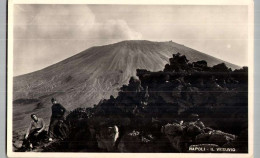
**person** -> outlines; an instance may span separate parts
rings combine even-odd
[[[43,119],[41,118],[39,118],[35,115],[37,114],[31,114],[31,118],[32,120],[29,125],[29,126],[25,135],[25,140],[24,144],[29,143],[29,147],[32,149],[37,143],[40,139],[41,137],[42,139],[45,131],[45,123]]]
[[[57,137],[54,132],[54,128],[64,121],[64,115],[66,111],[66,110],[62,105],[57,102],[55,98],[52,98],[51,101],[53,105],[52,106],[52,114],[49,127],[49,141],[53,141],[53,138],[56,136]]]

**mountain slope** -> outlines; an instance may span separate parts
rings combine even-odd
[[[162,70],[165,64],[169,62],[169,58],[174,54],[179,53],[186,56],[189,61],[207,60],[209,67],[223,62],[229,67],[235,69],[240,67],[221,60],[197,51],[179,44],[172,42],[131,41],[124,41],[118,43],[90,48],[78,54],[60,62],[38,71],[32,73],[14,77],[14,116],[14,129],[23,128],[30,118],[27,116],[33,112],[46,119],[47,121],[51,114],[50,109],[51,105],[50,100],[51,97],[56,97],[58,101],[68,109],[71,110],[79,106],[90,107],[97,103],[102,99],[107,98],[111,95],[117,95],[117,89],[128,82],[130,77],[136,75],[136,69],[140,68],[152,71],[157,71]]]

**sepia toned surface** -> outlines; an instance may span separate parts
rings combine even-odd
[[[204,60],[207,62],[208,68],[199,71],[204,71],[209,74],[209,68],[211,72],[213,72],[214,66],[224,61],[219,60],[224,56],[219,54],[216,48],[220,49],[221,46],[231,51],[225,51],[231,54],[232,57],[232,51],[247,57],[238,57],[236,59],[239,60],[236,64],[229,64],[235,62],[230,59],[224,64],[233,69],[240,69],[241,66],[249,66],[246,64],[248,60],[249,54],[247,48],[251,47],[248,46],[248,41],[246,37],[248,37],[248,32],[246,31],[248,27],[248,17],[246,15],[243,22],[230,23],[228,27],[227,21],[220,22],[217,24],[223,27],[219,27],[219,32],[225,30],[227,33],[225,34],[227,38],[225,39],[220,33],[215,34],[219,36],[212,36],[211,32],[216,32],[212,24],[218,23],[214,21],[211,24],[209,19],[209,24],[201,23],[207,21],[202,15],[202,19],[199,24],[196,25],[197,29],[205,28],[205,26],[209,26],[208,31],[209,33],[206,33],[203,36],[203,32],[191,31],[183,31],[179,36],[175,32],[172,33],[172,40],[169,27],[164,31],[167,32],[167,36],[162,34],[156,36],[156,32],[152,29],[152,26],[157,26],[155,21],[152,22],[148,20],[146,22],[154,25],[148,25],[150,26],[148,30],[150,30],[155,33],[154,37],[149,37],[149,33],[142,32],[143,34],[132,29],[127,25],[127,29],[125,24],[129,24],[121,21],[103,24],[109,26],[105,27],[105,33],[102,33],[104,26],[99,23],[93,26],[101,25],[101,27],[94,27],[96,29],[97,33],[94,32],[94,35],[99,34],[100,36],[94,40],[96,43],[98,40],[99,44],[90,46],[104,45],[101,41],[104,40],[107,42],[108,45],[88,49],[61,62],[46,68],[45,69],[28,74],[14,77],[13,83],[14,89],[12,102],[13,101],[13,132],[15,137],[13,139],[20,139],[24,132],[24,129],[28,128],[26,127],[30,118],[29,116],[31,113],[37,113],[40,117],[43,117],[48,124],[51,113],[50,97],[56,97],[65,107],[72,111],[78,107],[84,108],[93,107],[94,104],[100,104],[94,109],[98,109],[99,107],[107,109],[106,106],[108,105],[108,111],[105,110],[105,118],[110,118],[109,123],[106,126],[111,126],[112,124],[117,124],[119,126],[119,132],[121,127],[120,124],[126,125],[129,120],[128,117],[124,118],[122,117],[128,114],[126,110],[135,111],[136,107],[142,104],[142,99],[138,100],[137,96],[141,96],[147,85],[149,88],[148,107],[150,107],[153,112],[148,115],[143,115],[145,118],[140,120],[138,122],[145,122],[148,119],[148,123],[154,119],[165,123],[163,123],[164,126],[168,123],[172,124],[176,120],[178,121],[184,120],[186,122],[189,122],[187,118],[188,114],[185,115],[179,115],[185,109],[198,106],[203,104],[199,102],[206,102],[206,104],[212,104],[210,106],[215,106],[213,104],[220,104],[216,106],[223,106],[222,103],[227,105],[231,103],[226,100],[229,99],[234,102],[236,97],[242,99],[241,101],[238,101],[239,104],[245,104],[247,106],[247,99],[243,99],[243,97],[248,97],[246,92],[247,82],[242,81],[246,89],[235,90],[229,86],[230,93],[226,89],[223,94],[225,97],[221,99],[223,102],[218,102],[212,92],[218,91],[216,86],[214,91],[214,88],[209,91],[212,93],[211,99],[198,99],[197,96],[192,96],[191,93],[184,90],[172,89],[171,85],[166,86],[166,90],[160,80],[165,80],[170,71],[169,79],[170,83],[177,84],[174,80],[178,79],[180,77],[172,77],[179,73],[185,76],[185,73],[183,71],[191,73],[198,71],[195,70],[194,62]],[[48,22],[48,16],[41,19],[43,17],[41,14],[54,14],[48,8],[64,8],[64,5],[46,5],[43,8],[47,8],[47,12],[42,12],[40,10],[39,17],[36,18],[38,20],[30,21],[31,19],[28,20],[33,23],[28,25],[21,24],[13,28],[18,27],[18,29],[25,29],[22,31],[18,31],[20,33],[16,35],[20,38],[14,38],[14,63],[13,64],[15,72],[15,67],[22,68],[24,70],[28,67],[33,68],[24,61],[31,57],[32,59],[28,61],[36,62],[40,64],[40,62],[37,62],[36,56],[34,57],[30,55],[30,49],[32,51],[32,54],[46,54],[47,58],[46,59],[42,58],[42,63],[47,64],[48,67],[49,60],[61,60],[48,57],[52,53],[48,50],[55,47],[48,44],[50,41],[59,41],[59,43],[67,38],[66,42],[77,40],[77,43],[91,41],[91,34],[85,34],[85,36],[88,35],[86,39],[81,38],[74,32],[76,36],[73,36],[73,31],[66,31],[66,29],[73,30],[72,28],[79,25],[80,27],[81,23],[77,24],[77,20],[75,26],[65,28],[58,31],[52,28],[54,26],[60,28],[60,24],[66,22],[66,20],[51,21],[53,18],[49,19],[52,25],[47,23],[45,26],[41,23],[43,20]],[[210,118],[210,112],[206,115],[199,115],[206,126],[215,128],[215,130],[220,130],[226,132],[226,134],[235,134],[237,136],[239,133],[234,133],[234,132],[241,132],[237,127],[230,127],[234,124],[228,119],[218,123],[219,125],[212,125],[212,118],[211,121],[204,121]],[[142,74],[136,74],[136,69],[145,69],[152,72],[163,70],[168,73],[155,77],[157,85],[150,85],[142,78]],[[128,90],[131,87],[131,81],[129,77],[137,75],[141,81],[143,90],[140,90],[140,94],[129,94],[132,90]],[[239,110],[235,108],[231,108],[231,110],[227,110],[231,112],[231,115],[236,115],[240,120],[247,122],[247,108]],[[183,152],[183,151],[177,151],[170,148],[169,151],[154,150],[148,145],[142,149],[141,145],[139,151],[120,149],[121,152]],[[131,136],[131,130],[136,129],[132,132],[138,132],[145,135],[142,135],[146,140],[152,129],[148,133],[142,131],[149,124],[143,125],[138,123],[133,127],[129,126],[130,131],[128,131]],[[179,57],[172,54],[180,53],[181,55],[184,55],[189,60],[189,63],[177,63],[182,65],[179,70],[172,70],[172,68],[175,69],[174,60],[178,60]],[[93,125],[98,125],[98,123],[105,123],[107,120],[102,119],[104,116],[103,114],[98,114],[98,111],[94,110],[95,117],[91,117],[94,120]],[[186,19],[186,23],[182,24],[181,27],[174,27],[172,30],[178,30],[184,26],[188,28],[194,28],[194,21],[192,20],[194,18]],[[195,43],[190,41],[196,41],[197,47],[207,46],[208,49],[214,52],[213,54],[203,51],[203,53],[199,52],[204,49],[200,49],[200,51],[195,50],[189,44],[193,45]],[[171,98],[167,97],[170,88],[171,93],[177,90],[180,91],[182,96],[189,95],[179,101],[178,96],[171,94]],[[118,113],[119,116],[113,116],[117,109],[113,110],[112,104],[121,108],[128,106],[128,109],[123,109],[124,113]],[[137,103],[124,103],[124,101],[129,102],[129,99],[122,99],[122,96],[133,97],[137,99]],[[190,86],[192,88],[189,91],[195,91],[197,93],[198,97],[202,95],[205,98],[206,96],[205,92],[198,93],[200,90],[194,90],[194,88],[199,88],[198,86]],[[236,34],[232,34],[233,29],[230,29],[238,25],[237,23],[240,23],[240,26],[237,29],[242,31]],[[56,152],[69,152],[75,150],[75,148],[59,150],[56,146]],[[218,14],[225,8],[222,6],[218,9],[215,10],[217,16],[224,17]],[[217,114],[216,109],[213,108],[213,112],[216,115],[214,118],[222,116],[221,110]],[[106,5],[91,7],[100,10],[106,8]],[[159,27],[168,26],[172,21],[167,21]],[[209,151],[206,152],[213,152],[213,150],[217,150],[214,146],[207,148]],[[192,10],[192,6],[186,7],[177,7],[177,8],[185,8],[183,12],[186,10]],[[120,34],[108,33],[115,28],[112,27],[121,28],[116,30],[115,32]],[[198,81],[194,81],[194,76],[191,75],[191,81],[196,85],[198,84]],[[182,42],[180,44],[175,43],[176,40],[180,40],[180,36],[183,36]],[[72,14],[70,12],[56,17],[53,19]],[[98,150],[93,150],[95,152],[101,151],[103,152],[107,150],[99,150],[103,147],[98,146]],[[15,60],[15,52],[19,52],[19,58]],[[165,110],[160,107],[159,104],[167,105]],[[44,51],[40,45],[45,45],[48,49]],[[41,41],[39,46],[31,41]],[[139,7],[141,8],[145,6],[132,6],[132,10]],[[115,37],[114,42],[106,39],[111,39],[109,36]],[[15,47],[21,48],[23,51],[15,51]],[[157,115],[165,115],[163,118],[170,118],[168,121]],[[23,31],[28,30],[31,34],[23,34]],[[113,95],[116,98],[116,102],[114,102],[110,95]],[[212,46],[208,46],[205,41],[213,43]],[[210,8],[215,6],[201,6],[202,8]],[[201,35],[200,38],[193,38],[196,34]],[[159,91],[166,92],[166,96],[163,94],[158,94]],[[66,58],[66,51],[57,50],[55,52],[64,52]],[[236,50],[238,46],[244,47],[244,49]],[[229,93],[235,98],[230,98],[231,96],[225,95],[225,93]],[[245,10],[240,8],[248,8],[239,6],[237,10]],[[72,43],[70,47],[80,47]],[[126,86],[124,91],[124,87],[121,86],[129,83],[128,88]],[[233,6],[225,6],[228,13],[229,8]],[[161,100],[156,99],[157,96],[164,98]],[[188,80],[184,79],[185,84],[189,84]],[[187,149],[194,150],[194,145]],[[172,68],[166,66],[171,62]],[[89,152],[78,148],[78,151]],[[33,12],[33,9],[29,11],[29,13],[36,14]],[[227,71],[222,69],[214,72]],[[114,7],[124,8],[124,6],[114,6]],[[170,9],[176,11],[176,6]],[[34,71],[40,68],[35,68],[29,71]],[[79,32],[86,31],[86,33],[90,30],[81,30]],[[207,36],[208,35],[213,38],[209,40]],[[197,149],[203,152],[204,148]],[[103,103],[98,101],[106,99]],[[219,125],[227,124],[221,128]],[[146,25],[141,23],[140,19],[139,25]],[[123,92],[120,99],[120,93],[117,92]],[[153,111],[159,108],[159,112]],[[233,148],[228,149],[232,153]],[[156,8],[157,6],[152,6],[152,9]],[[76,15],[75,10],[71,12]],[[226,88],[225,86],[221,85],[221,88]],[[236,95],[237,92],[243,96]],[[112,111],[113,114],[109,114],[109,111]],[[19,9],[24,8],[19,5]],[[195,6],[195,10],[200,7]],[[176,24],[177,26],[181,24],[180,22]],[[193,65],[193,67],[190,67],[189,63]],[[217,59],[216,56],[222,56]],[[178,109],[169,109],[173,107]],[[158,141],[155,146],[158,147]],[[141,12],[138,14],[146,14]],[[15,37],[15,29],[14,29],[14,37]],[[42,34],[42,30],[46,32]],[[218,85],[220,81],[216,81]],[[133,12],[128,12],[129,15]],[[63,37],[68,34],[68,37]],[[231,70],[228,70],[229,75]],[[213,75],[215,78],[218,75]],[[158,104],[155,106],[152,103]],[[137,112],[142,115],[142,112]],[[130,122],[135,121],[130,119]],[[168,138],[171,143],[171,138]],[[85,142],[90,142],[88,139]],[[178,14],[184,16],[185,14]],[[163,30],[154,28],[156,30]],[[122,33],[120,31],[127,31]],[[219,149],[219,150],[226,150],[226,149]],[[196,32],[195,35],[191,34]],[[171,146],[166,144],[167,147]],[[41,8],[41,5],[37,6]],[[55,42],[51,42],[53,45]],[[33,47],[37,46],[37,49]],[[144,72],[149,74],[150,72]],[[124,103],[124,105],[118,105]],[[207,113],[205,110],[203,113]],[[166,113],[170,112],[170,115]],[[92,124],[88,122],[88,125]],[[29,29],[27,27],[32,27]],[[57,46],[55,48],[60,48]],[[161,19],[161,16],[158,19]]]

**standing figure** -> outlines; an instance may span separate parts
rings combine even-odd
[[[64,115],[66,111],[66,110],[62,105],[57,102],[55,98],[52,98],[51,101],[53,105],[52,106],[52,114],[49,127],[49,141],[52,141],[55,136],[57,137],[57,136],[54,132],[54,128],[58,125],[64,121]]]

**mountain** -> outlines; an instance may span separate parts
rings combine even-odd
[[[36,113],[47,121],[51,114],[51,104],[50,99],[54,97],[69,110],[71,110],[77,107],[90,107],[99,102],[100,100],[109,98],[110,94],[116,96],[118,93],[118,89],[124,84],[128,83],[130,77],[136,75],[136,69],[145,69],[151,71],[158,71],[163,69],[165,64],[169,63],[169,58],[174,54],[180,53],[181,55],[185,55],[190,62],[201,60],[207,61],[208,65],[211,66],[224,62],[229,67],[233,69],[241,68],[240,67],[187,47],[173,42],[129,41],[123,41],[118,43],[108,45],[93,47],[55,64],[38,71],[15,77],[13,83],[13,107],[14,129],[22,129],[26,126],[30,119],[29,114]]]

